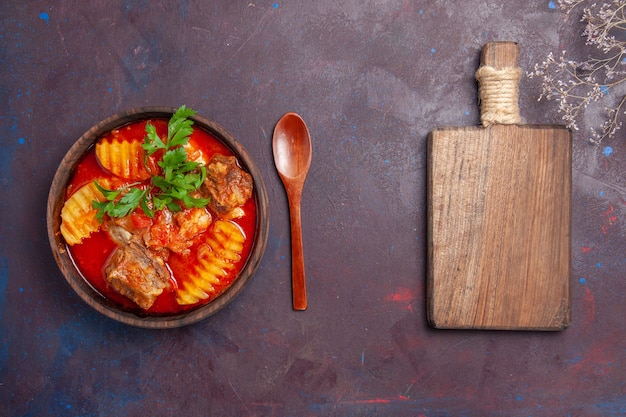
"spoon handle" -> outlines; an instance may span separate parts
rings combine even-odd
[[[307,305],[306,286],[304,260],[302,237],[301,214],[300,205],[300,198],[289,198],[289,205],[291,229],[292,269],[292,288],[293,310],[307,310]]]

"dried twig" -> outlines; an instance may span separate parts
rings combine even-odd
[[[568,13],[579,7],[583,7],[582,17],[581,21],[586,23],[582,36],[586,37],[586,44],[595,48],[599,55],[589,57],[584,61],[568,60],[566,51],[562,51],[558,57],[550,52],[544,62],[535,65],[534,70],[528,76],[541,78],[543,84],[541,98],[553,99],[559,102],[559,111],[568,127],[578,131],[578,122],[582,112],[592,103],[604,98],[618,86],[626,82],[626,0],[615,0],[599,4],[595,3],[585,6],[591,1],[583,0],[562,0],[558,2],[560,9]],[[624,96],[615,107],[608,107],[607,119],[599,129],[591,128],[589,141],[598,145],[605,139],[613,137],[622,126],[621,115],[625,114],[626,96]]]

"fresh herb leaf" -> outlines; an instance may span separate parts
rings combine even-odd
[[[186,150],[182,147],[176,147],[178,148],[168,150],[163,156],[162,160],[158,164],[162,169],[170,168],[178,170],[182,168],[187,160],[187,155]]]
[[[181,206],[174,201],[171,201],[171,202],[167,204],[167,208],[171,211],[173,212],[177,212],[182,210]]]
[[[152,200],[154,207],[155,211],[163,210],[168,205],[171,200],[171,197],[165,196],[154,196]]]
[[[156,131],[155,126],[148,122],[145,127],[146,135],[144,139],[143,148],[146,152],[149,157],[151,155],[160,149],[166,149],[166,145],[159,136]]]
[[[183,105],[173,115],[168,124],[168,148],[185,145],[187,143],[192,132],[193,121],[188,118],[191,117],[197,113],[195,111]]]
[[[210,199],[208,198],[199,198],[191,197],[190,195],[186,195],[182,200],[186,207],[190,208],[193,207],[200,208],[204,207],[209,203]]]
[[[145,198],[141,200],[140,205],[143,211],[147,216],[151,218],[154,217],[155,210],[151,207],[148,204],[147,198]]]
[[[130,188],[126,193],[122,195],[114,210],[114,217],[123,217],[129,214],[137,208],[140,204],[147,194],[147,190],[143,190],[138,188]]]
[[[93,200],[92,203],[93,208],[97,210],[95,216],[97,220],[101,223],[103,222],[104,215],[107,214],[108,208],[110,202],[100,202],[96,200]]]
[[[121,190],[110,190],[106,189],[99,184],[97,180],[94,182],[96,187],[104,196],[108,201],[112,201],[123,191]]]
[[[138,184],[132,184],[121,189],[117,190],[109,190],[101,186],[96,179],[95,184],[98,189],[102,193],[106,200],[102,202],[97,201],[93,201],[92,206],[97,210],[96,217],[101,223],[105,213],[111,217],[123,217],[131,213],[141,204],[145,203],[148,191],[149,190],[135,187]]]
[[[193,131],[192,127],[193,121],[188,118],[196,114],[195,111],[183,105],[173,114],[168,123],[167,138],[165,142],[159,137],[154,126],[150,123],[146,123],[146,138],[145,136],[143,147],[150,156],[158,150],[163,150],[167,151],[173,148],[183,146],[188,143],[189,137]]]
[[[154,125],[148,122],[145,127],[146,134],[142,147],[146,153],[146,160],[157,152],[162,150],[157,164],[161,169],[160,175],[153,175],[149,185],[140,186],[133,184],[118,190],[108,190],[96,183],[97,188],[102,192],[106,200],[102,202],[94,201],[93,206],[97,211],[96,218],[102,223],[105,213],[111,217],[124,217],[140,207],[147,216],[153,217],[155,212],[167,208],[174,212],[182,210],[182,205],[186,208],[203,208],[209,203],[209,199],[194,197],[191,194],[200,188],[206,177],[206,168],[200,164],[189,160],[184,146],[188,143],[193,130],[193,120],[188,119],[197,113],[183,104],[173,115],[168,123],[167,137],[164,141],[159,135]]]

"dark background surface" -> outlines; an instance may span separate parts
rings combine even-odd
[[[30,1],[7,1],[0,7],[0,341],[0,416],[367,416],[618,416],[626,414],[626,349],[623,293],[626,287],[626,189],[625,142],[623,133],[599,146],[587,144],[583,130],[598,121],[588,116],[574,136],[572,327],[562,332],[437,331],[428,327],[425,312],[425,145],[428,132],[437,127],[479,124],[474,75],[482,45],[492,40],[514,40],[521,44],[521,66],[526,70],[562,49],[584,52],[579,16],[566,16],[547,1],[212,1]],[[47,238],[45,214],[48,189],[57,166],[73,142],[95,123],[117,112],[141,106],[177,106],[184,103],[231,131],[255,159],[264,177],[270,201],[271,223],[268,244],[260,269],[242,294],[217,315],[189,327],[165,331],[144,330],[120,324],[95,312],[73,293],[56,266]],[[291,308],[288,212],[285,194],[273,165],[270,140],[275,123],[287,110],[302,114],[313,138],[313,161],[303,197],[304,240],[310,309],[295,313]],[[542,88],[539,80],[526,78],[521,83],[520,107],[528,124],[561,123],[554,101],[537,101]]]

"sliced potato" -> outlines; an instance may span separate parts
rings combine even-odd
[[[197,253],[198,263],[188,280],[183,283],[177,292],[177,302],[181,305],[195,304],[216,294],[216,287],[222,279],[228,276],[241,258],[245,236],[237,225],[229,221],[217,220],[211,230],[206,232],[207,236],[203,246],[198,249]]]
[[[61,221],[60,231],[66,242],[70,245],[78,244],[92,233],[98,230],[100,226],[99,222],[96,218],[96,211],[92,205],[93,200],[102,201],[106,199],[96,186],[94,181],[83,186],[76,191],[65,203],[61,211]],[[104,179],[98,180],[100,186],[107,187],[109,182]]]
[[[142,181],[151,177],[144,164],[145,153],[141,143],[137,141],[127,141],[113,136],[113,137],[101,140],[96,145],[95,149],[97,159],[102,166],[113,174],[122,178],[137,181]]]

